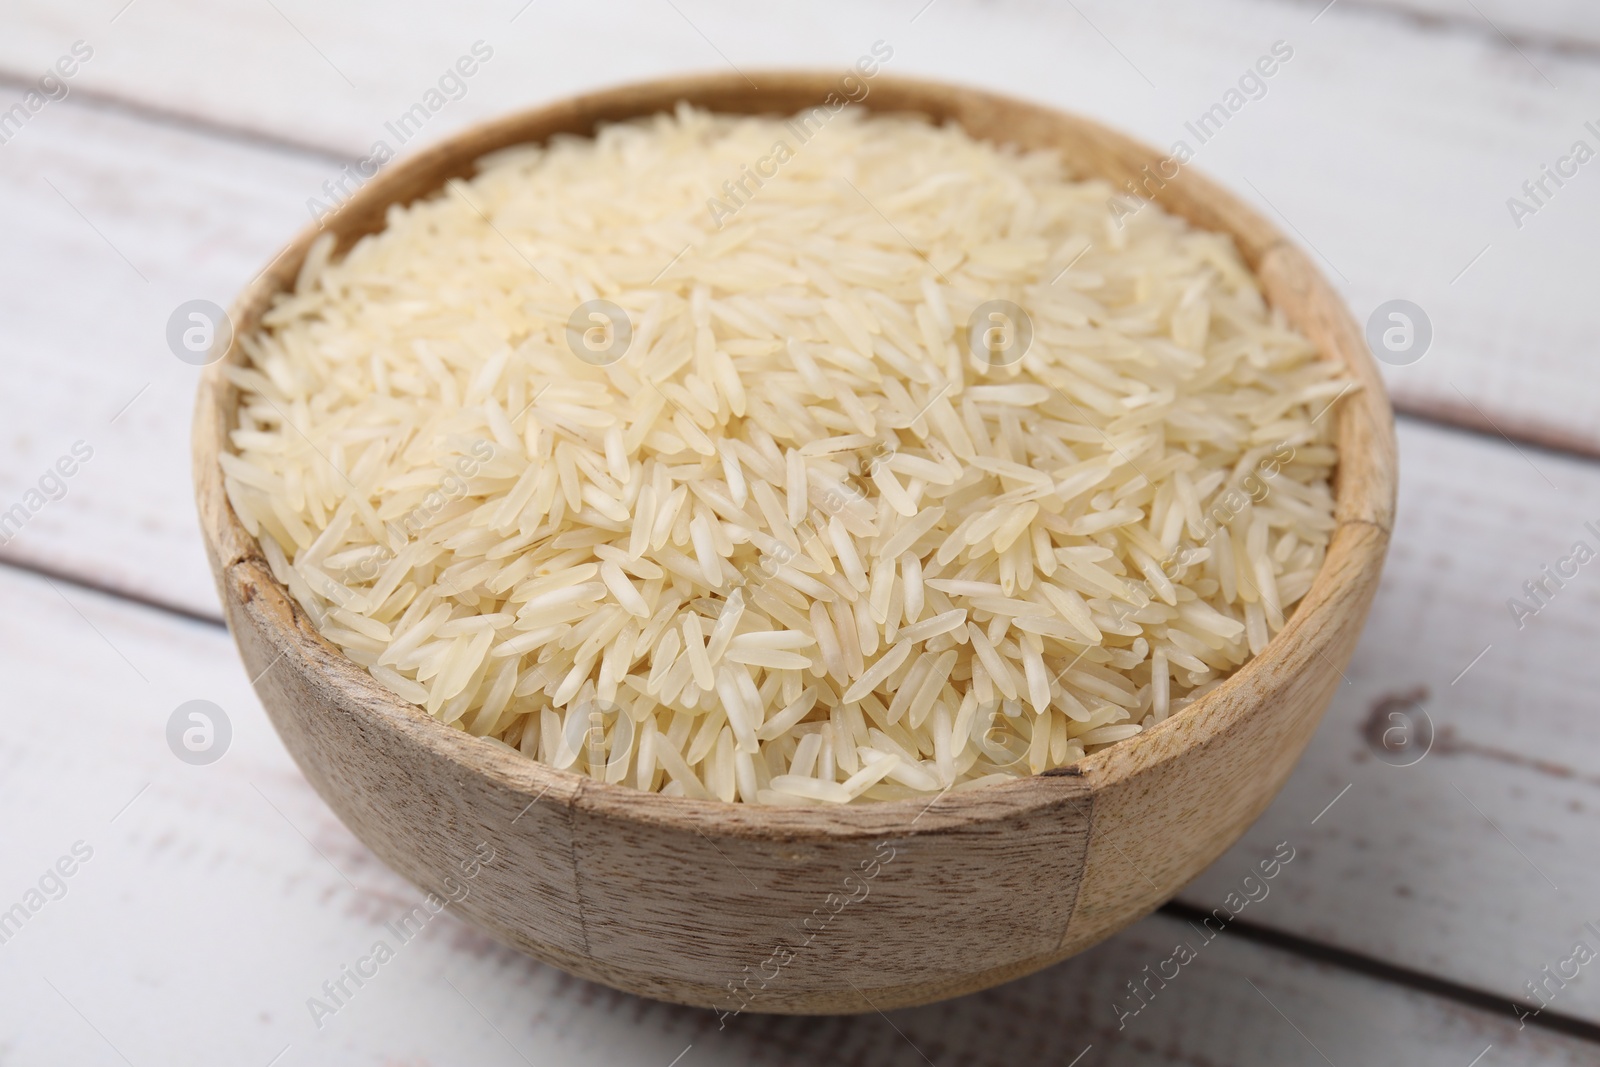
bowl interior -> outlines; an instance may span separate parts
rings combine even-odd
[[[1363,523],[1387,532],[1392,522],[1395,458],[1388,402],[1370,354],[1336,294],[1308,260],[1265,219],[1189,167],[1155,185],[1147,179],[1164,155],[1085,119],[978,90],[879,75],[856,106],[885,111],[910,111],[957,123],[977,137],[1027,148],[1057,147],[1076,177],[1101,177],[1122,188],[1134,182],[1164,208],[1203,228],[1230,234],[1274,305],[1359,385],[1333,412],[1340,459],[1334,480],[1338,525],[1314,584],[1267,647],[1206,696],[1153,728],[1073,764],[1033,777],[944,796],[932,810],[924,800],[885,801],[835,808],[772,808],[661,796],[560,771],[467,735],[393,695],[317,634],[280,585],[271,590],[296,622],[282,635],[287,647],[393,727],[462,766],[525,794],[583,794],[586,803],[631,819],[685,826],[713,819],[726,833],[785,837],[878,835],[927,814],[919,828],[935,829],[943,822],[1015,813],[1108,787],[1209,740],[1248,712],[1248,695],[1272,672],[1291,671],[1314,655],[1337,655],[1337,586],[1351,576],[1376,577],[1386,540],[1346,536]],[[682,100],[713,111],[747,114],[790,113],[823,103],[839,86],[837,73],[767,72],[756,89],[736,74],[669,79],[591,94],[475,127],[383,170],[330,215],[292,241],[241,295],[231,311],[235,340],[222,361],[208,368],[202,380],[195,430],[196,481],[207,544],[220,583],[243,561],[263,565],[259,547],[234,515],[223,492],[216,454],[229,448],[226,435],[235,423],[238,396],[220,368],[246,361],[238,337],[255,331],[276,293],[291,288],[312,240],[331,230],[341,251],[383,226],[387,206],[429,196],[451,178],[470,176],[481,156],[506,146],[567,134],[591,134],[598,125],[668,110]]]

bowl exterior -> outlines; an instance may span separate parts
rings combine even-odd
[[[636,994],[716,1009],[726,1019],[743,1012],[815,1013],[890,1009],[970,992],[1038,969],[1095,943],[1160,905],[1238,839],[1286,780],[1341,678],[1375,591],[1392,520],[1395,464],[1391,411],[1357,328],[1312,264],[1259,216],[1198,175],[1185,172],[1156,192],[1161,205],[1201,226],[1231,233],[1274,304],[1362,386],[1335,410],[1342,461],[1337,478],[1338,522],[1323,570],[1285,628],[1260,655],[1181,715],[1062,771],[971,792],[837,810],[755,808],[649,795],[553,770],[442,725],[389,693],[321,637],[279,584],[227,503],[218,466],[237,397],[218,366],[207,369],[197,407],[194,460],[202,526],[228,620],[263,704],[293,757],[333,811],[386,863],[494,937],[571,973]],[[766,74],[759,92],[735,76],[669,80],[589,96],[478,127],[386,170],[325,221],[345,246],[381,226],[385,207],[429,194],[492,149],[669,108],[680,100],[735,113],[791,112],[824,100],[837,75]],[[1061,150],[1074,172],[1124,184],[1161,155],[1085,120],[978,91],[879,77],[864,105],[955,120],[980,137]],[[253,330],[274,294],[291,285],[316,229],[289,245],[234,307],[235,336]],[[224,362],[243,360],[237,341]]]

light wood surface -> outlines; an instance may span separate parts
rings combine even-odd
[[[1593,115],[1596,58],[1560,42],[1552,59],[1529,31],[1580,41],[1593,27],[1591,6],[1556,0],[1476,3],[1558,84],[1553,90],[1465,4],[1435,3],[1447,20],[1412,20],[1368,3],[1285,2],[1079,1],[1076,8],[941,0],[911,24],[921,3],[760,9],[703,2],[531,7],[512,24],[515,4],[278,6],[356,78],[348,88],[283,18],[258,4],[140,1],[111,23],[121,4],[25,1],[8,6],[0,39],[0,98],[11,100],[78,37],[97,45],[78,87],[0,151],[0,360],[13,375],[0,395],[0,490],[12,501],[76,438],[93,441],[97,457],[0,557],[220,618],[190,502],[186,437],[196,370],[173,361],[160,336],[169,311],[194,295],[226,302],[305,216],[304,200],[476,35],[493,41],[505,72],[434,118],[424,141],[505,109],[650,74],[722,64],[696,26],[742,68],[777,62],[843,66],[877,36],[894,41],[898,71],[950,76],[1081,111],[1165,144],[1277,36],[1310,61],[1207,147],[1196,164],[1331,255],[1347,279],[1331,278],[1358,313],[1395,294],[1422,301],[1445,339],[1421,364],[1383,371],[1402,411],[1423,394],[1471,401],[1517,443],[1400,420],[1405,477],[1391,555],[1366,635],[1301,766],[1253,830],[1178,899],[1208,910],[1265,845],[1305,840],[1296,867],[1251,919],[1269,929],[1499,997],[1475,1009],[1442,1000],[1458,1039],[1439,1040],[1433,1012],[1402,989],[1229,940],[1269,996],[1288,967],[1307,1012],[1295,1018],[1337,1062],[1470,1063],[1526,982],[1581,935],[1597,895],[1600,730],[1589,710],[1600,595],[1585,576],[1518,632],[1503,602],[1579,537],[1600,493],[1595,466],[1528,446],[1523,429],[1588,447],[1599,408],[1590,365],[1595,307],[1584,290],[1600,218],[1588,173],[1520,232],[1509,227],[1503,200]],[[7,759],[2,788],[31,814],[6,830],[0,877],[22,889],[74,831],[71,804],[39,809],[38,798],[96,797],[117,808],[125,771],[172,768],[201,782],[114,854],[104,891],[74,897],[33,938],[0,948],[8,1011],[0,1035],[19,1063],[122,1062],[38,977],[50,975],[112,1036],[149,1034],[133,1061],[216,1063],[219,1048],[262,1063],[293,1039],[280,1063],[452,1062],[459,1047],[481,1062],[525,1063],[443,980],[455,980],[534,1062],[671,1061],[641,1002],[511,973],[477,941],[442,933],[319,1034],[304,1015],[308,960],[347,962],[399,902],[350,903],[350,887],[250,789],[217,786],[243,767],[231,757],[205,773],[176,765],[158,730],[179,700],[212,694],[271,749],[300,807],[273,796],[359,882],[377,866],[309,792],[268,730],[224,637],[192,643],[158,611],[97,608],[99,597],[57,581],[111,639],[170,650],[172,686],[156,698],[46,585],[38,602],[9,586],[5,706],[93,734],[87,759],[48,759],[52,734]],[[1215,983],[1187,984],[1152,1034],[1108,1035],[1082,1062],[1280,1063],[1315,1058],[1269,1009],[1252,1015]],[[1377,761],[1365,728],[1386,699],[1425,686],[1427,711],[1456,741],[1404,770]],[[844,1060],[865,1047],[887,1062],[923,1063],[909,1047],[880,1044],[869,1020],[837,1035]],[[1528,1043],[1499,1040],[1481,1064],[1584,1061]],[[1552,1010],[1600,1023],[1600,987],[1566,989]],[[1073,1029],[1071,1020],[1006,1030],[994,1056]],[[989,1030],[984,1011],[949,1010],[944,1039]],[[153,281],[146,283],[42,179],[50,180]],[[1152,91],[1094,29],[1098,27],[1158,82]],[[1153,919],[1032,983],[1115,949]],[[1452,287],[1449,279],[1492,237],[1495,246]],[[682,1062],[723,1054],[703,1041]],[[114,425],[108,420],[149,381],[153,383]],[[344,122],[348,150],[322,134]],[[181,1016],[161,998],[180,989]]]
[[[1057,773],[944,797],[833,809],[771,809],[642,794],[547,768],[443,726],[386,690],[322,639],[275,579],[226,500],[219,463],[238,397],[221,370],[245,360],[240,342],[203,374],[195,421],[195,476],[203,530],[229,623],[266,708],[308,779],[367,846],[422,888],[436,890],[477,843],[518,818],[525,824],[459,911],[488,932],[552,964],[632,993],[723,1010],[807,1013],[899,1008],[970,992],[1034,971],[1097,942],[1156,907],[1224,851],[1262,811],[1289,774],[1348,662],[1375,589],[1393,521],[1396,470],[1391,414],[1376,369],[1356,327],[1320,275],[1269,223],[1192,170],[1157,194],[1166,209],[1234,237],[1273,305],[1358,383],[1332,413],[1339,452],[1335,526],[1322,570],[1283,631],[1255,658],[1186,712]],[[492,150],[670,109],[680,99],[715,111],[791,114],[822,103],[838,80],[832,73],[763,73],[759,91],[735,74],[666,80],[577,98],[475,128],[382,173],[273,260],[230,312],[239,337],[252,332],[275,294],[290,286],[313,239],[332,231],[339,251],[381,226],[388,206],[430,195]],[[865,107],[925,114],[1003,143],[1059,149],[1074,173],[1123,185],[1161,155],[1089,121],[986,93],[879,75]],[[874,905],[844,913],[845,899],[858,893]],[[833,936],[811,938],[813,918]]]
[[[1592,1064],[1594,1045],[1532,1026],[1520,1031],[1510,1011],[1477,1009],[1225,934],[1205,945],[1183,919],[1157,915],[1063,964],[992,991],[929,1007],[826,1019],[747,1015],[720,1029],[715,1013],[634,998],[576,979],[495,943],[445,911],[403,946],[389,928],[423,898],[361,845],[313,792],[266,721],[226,632],[70,586],[0,568],[0,640],[16,662],[8,684],[9,707],[34,715],[37,728],[0,735],[0,805],[34,813],[8,829],[1,862],[8,896],[17,895],[78,839],[95,850],[67,890],[0,949],[0,997],[8,1063],[195,1067],[324,1064],[351,1067],[468,1063],[527,1067],[666,1066],[692,1045],[678,1067],[793,1067],[821,1063],[977,1065],[1066,1064],[1092,1045],[1076,1067],[1321,1064],[1312,1044],[1336,1064],[1401,1063],[1423,1067],[1464,1067],[1492,1044],[1481,1064]],[[174,759],[162,734],[172,708],[195,697],[214,701],[230,716],[235,736],[225,757],[209,767],[191,767]],[[306,1002],[382,939],[396,948],[395,958],[318,1028]],[[1296,856],[1273,881],[1263,908],[1324,878],[1309,865],[1314,854],[1337,845],[1329,818],[1291,830]],[[1121,1030],[1116,1005],[1130,1002],[1126,986],[1169,957],[1180,940],[1197,943],[1198,956]],[[1274,848],[1257,855],[1240,851],[1218,862],[1218,874],[1234,885]],[[63,642],[72,642],[71,672],[61,673]]]

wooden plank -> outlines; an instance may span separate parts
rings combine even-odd
[[[189,423],[199,369],[176,359],[166,343],[167,320],[179,303],[204,297],[224,306],[300,223],[299,193],[322,182],[331,164],[250,147],[75,105],[68,101],[0,151],[0,351],[14,386],[0,393],[0,512],[18,503],[45,477],[44,502],[19,530],[4,528],[0,558],[91,576],[109,587],[216,615],[215,590],[201,555],[189,474]],[[57,486],[55,465],[65,456],[74,473]]]
[[[598,25],[584,9],[473,2],[449,5],[203,5],[181,0],[142,0],[111,23],[99,0],[34,1],[17,6],[0,47],[0,69],[13,79],[34,77],[80,38],[97,48],[73,85],[349,156],[366,155],[391,121],[420,98],[450,64],[480,38],[495,54],[401,151],[496,113],[592,87],[695,67],[845,66],[876,38],[896,48],[888,72],[962,79],[1089,113],[1162,146],[1184,139],[1199,166],[1259,202],[1318,251],[1360,319],[1396,297],[1420,304],[1433,323],[1434,349],[1420,363],[1388,370],[1398,401],[1437,417],[1600,452],[1600,390],[1583,375],[1585,343],[1600,331],[1600,307],[1587,298],[1585,263],[1600,234],[1600,182],[1587,169],[1533,201],[1520,188],[1583,139],[1600,149],[1600,135],[1586,130],[1600,87],[1596,50],[1505,39],[1465,7],[1450,21],[1403,19],[1371,4],[1337,3],[1312,23],[1319,5],[1226,0],[1202,6],[1167,0],[1130,10],[1103,3],[1051,8],[1001,8],[946,0],[915,19],[838,3],[811,6],[803,15],[717,3],[621,5],[604,16],[604,48],[572,48],[569,42],[593,39]],[[1589,8],[1555,0],[1531,6],[1506,0],[1478,7],[1513,33],[1584,39],[1596,19]],[[1277,39],[1296,50],[1265,88],[1202,145],[1189,129]],[[24,144],[71,105],[51,104],[5,150]],[[326,174],[282,192],[304,205]],[[193,48],[193,40],[231,41],[248,36],[251,48]],[[1514,220],[1507,201],[1515,195],[1539,210]]]
[[[1600,724],[1592,714],[1593,650],[1600,633],[1600,582],[1590,566],[1544,596],[1548,604],[1520,628],[1506,602],[1514,596],[1533,606],[1522,587],[1583,542],[1600,551],[1600,473],[1593,465],[1413,424],[1401,432],[1402,495],[1389,564],[1361,644],[1317,737],[1282,795],[1235,849],[1184,893],[1183,901],[1205,908],[1225,890],[1231,869],[1277,840],[1318,835],[1280,891],[1253,911],[1253,920],[1503,995],[1530,999],[1524,984],[1568,955],[1589,922],[1600,926],[1599,826],[1593,814],[1600,805]],[[1561,991],[1551,1010],[1600,1021],[1600,985],[1576,983]]]
[[[641,1001],[572,979],[488,941],[444,912],[397,934],[398,921],[422,896],[378,864],[313,795],[273,735],[221,630],[0,567],[0,594],[13,609],[0,618],[0,638],[14,655],[7,703],[29,727],[0,736],[0,808],[31,813],[10,825],[0,873],[7,908],[80,841],[74,873],[0,945],[0,996],[8,1006],[0,1038],[18,1063],[300,1063],[669,1064],[695,1064],[934,1063],[1242,1064],[1392,1062],[1461,1067],[1493,1048],[1483,1061],[1559,1065],[1593,1062],[1593,1046],[1488,1013],[1256,945],[1225,932],[1208,942],[1185,922],[1159,915],[1060,967],[985,993],[925,1009],[815,1020],[746,1015],[720,1022],[713,1013]],[[233,736],[223,758],[207,766],[184,763],[168,747],[165,724],[179,704],[199,697],[224,708]],[[307,999],[334,1000],[323,989],[383,941],[394,952],[359,987],[349,980],[332,1013],[311,1011]],[[1184,942],[1195,957],[1139,1001],[1126,988],[1162,966]],[[1329,830],[1298,831],[1297,853],[1274,882],[1286,886]]]

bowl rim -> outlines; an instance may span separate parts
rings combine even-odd
[[[599,815],[688,830],[715,823],[720,833],[776,839],[856,837],[904,830],[938,806],[923,831],[1007,817],[1065,803],[1074,805],[1213,739],[1253,712],[1264,678],[1296,670],[1292,661],[1339,655],[1339,584],[1380,570],[1392,525],[1395,478],[1393,416],[1376,364],[1337,294],[1317,267],[1270,222],[1189,165],[1151,197],[1167,211],[1232,238],[1264,292],[1272,285],[1262,268],[1273,257],[1285,257],[1297,304],[1268,299],[1305,333],[1307,319],[1321,322],[1319,353],[1340,363],[1361,388],[1333,402],[1339,458],[1334,477],[1336,521],[1325,560],[1280,632],[1210,692],[1162,722],[1072,764],[1008,782],[917,798],[835,806],[774,806],[666,796],[561,770],[468,734],[394,694],[320,634],[270,569],[226,497],[218,454],[224,450],[238,395],[222,371],[245,360],[240,337],[255,330],[275,295],[291,287],[313,239],[334,231],[341,252],[361,236],[381,228],[385,208],[435,195],[449,177],[472,174],[479,157],[503,147],[666,111],[683,99],[713,111],[747,114],[783,114],[796,99],[819,102],[840,83],[841,72],[822,70],[753,70],[763,87],[754,91],[742,73],[692,74],[642,80],[516,111],[468,127],[385,167],[318,223],[305,227],[244,287],[228,309],[233,333],[226,353],[201,371],[193,431],[194,475],[203,536],[224,603],[229,583],[249,585],[246,601],[266,595],[280,620],[279,654],[347,696],[333,712],[361,714],[458,766],[534,802],[548,795]],[[1166,155],[1083,115],[956,83],[878,74],[859,106],[889,112],[921,112],[966,125],[991,115],[1017,115],[1114,155],[1126,175]],[[419,189],[418,176],[439,178]],[[1356,536],[1365,526],[1378,536]]]

